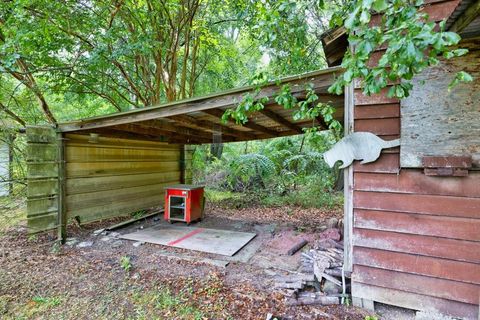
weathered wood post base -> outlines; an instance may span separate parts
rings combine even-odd
[[[356,297],[353,296],[352,299],[352,304],[357,307],[358,307],[374,312],[374,301],[372,300]]]

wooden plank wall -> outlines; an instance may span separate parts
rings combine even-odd
[[[195,146],[188,145],[184,145],[184,179],[183,183],[190,184],[194,183],[193,182],[192,168],[193,154],[195,150]]]
[[[466,155],[472,156],[473,167],[480,168],[480,104],[475,104],[480,98],[480,39],[462,44],[461,48],[469,48],[469,54],[451,60],[441,61],[439,65],[424,71],[413,79],[414,86],[421,86],[422,83],[426,83],[423,90],[414,90],[411,95],[401,101],[402,117],[402,129],[400,162],[402,167],[422,167],[422,157],[427,156]],[[473,82],[460,84],[448,91],[448,86],[458,71],[465,71],[471,74]],[[432,111],[431,105],[436,106]],[[418,126],[420,120],[422,125]],[[427,85],[432,83],[436,85]]]
[[[432,310],[470,319],[477,319],[480,287],[480,171],[470,171],[468,177],[437,177],[425,176],[422,169],[400,169],[398,148],[392,151],[384,152],[376,163],[365,165],[355,164],[353,200],[354,211],[353,260],[354,266],[352,291],[354,296],[413,309]],[[384,124],[401,118],[393,116],[399,109],[399,104],[386,98],[377,105],[357,103],[355,109],[355,127],[389,138],[399,137],[400,131],[383,132]],[[364,111],[376,106],[376,120],[374,113]],[[370,126],[364,124],[374,119],[377,124]]]
[[[100,137],[97,143],[89,143],[89,136],[68,134],[66,142],[66,204],[67,218],[78,217],[81,223],[86,223],[106,218],[128,214],[140,210],[163,205],[164,186],[179,183],[181,178],[180,169],[180,158],[182,145],[175,145],[159,142]],[[187,161],[185,169],[189,169],[189,161]]]
[[[470,171],[468,177],[426,177],[421,169],[400,169],[399,147],[392,150],[385,150],[375,163],[364,165],[354,163],[354,182],[353,201],[354,213],[352,293],[354,297],[390,304],[412,309],[443,313],[451,316],[478,320],[480,283],[480,171]],[[355,92],[354,131],[369,131],[389,140],[400,137],[401,110],[398,100],[387,98],[385,93],[372,97],[364,97],[358,87]],[[448,16],[455,1],[436,2],[428,9],[440,18]]]
[[[55,228],[57,226],[58,208],[58,170],[57,137],[54,127],[34,127],[30,126],[26,128],[27,140],[27,220],[28,232],[33,233]]]

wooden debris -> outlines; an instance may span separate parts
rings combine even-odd
[[[343,273],[343,262],[344,256],[343,247],[343,243],[328,239],[322,239],[313,243],[310,250],[306,252],[302,252],[300,256],[301,264],[300,273],[292,275],[276,277],[275,287],[279,289],[283,290],[287,305],[293,306],[302,305],[322,305],[339,304],[341,298],[342,304],[349,295],[346,292],[347,286],[345,282],[345,278],[351,278],[351,273]],[[292,255],[303,247],[307,242],[302,240],[289,250],[289,254]],[[335,286],[342,288],[341,293],[336,293],[325,287],[326,281],[330,282]],[[325,288],[326,293],[321,291]]]
[[[302,248],[309,242],[304,239],[303,239],[298,242],[292,247],[288,250],[287,254],[291,256],[292,255],[294,254]]]
[[[302,252],[301,255],[306,258],[313,261],[314,260],[312,256],[311,258],[311,256],[307,254]]]
[[[325,273],[322,273],[322,277],[331,282],[340,287],[342,287],[342,282],[338,280],[332,276]]]
[[[275,283],[275,288],[279,288],[294,289],[303,289],[305,285],[305,283],[301,281],[296,281],[298,282],[279,282]]]
[[[326,296],[319,295],[314,298],[308,297],[299,297],[296,299],[287,299],[286,304],[290,306],[311,305],[338,305],[339,303],[339,299],[338,297]]]
[[[336,267],[334,268],[330,268],[325,270],[325,272],[326,274],[340,278],[342,277],[342,271],[340,268]],[[345,277],[347,278],[351,278],[351,272],[345,272]]]
[[[133,218],[108,227],[103,230],[111,231],[119,228],[124,227],[128,225],[141,220],[146,219],[153,216],[162,214],[165,211],[162,209],[147,214],[137,218]]]
[[[279,281],[288,282],[307,281],[314,281],[315,279],[313,274],[295,274],[297,275],[292,275],[276,277],[276,280]]]

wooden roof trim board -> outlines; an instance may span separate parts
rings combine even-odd
[[[58,129],[61,132],[72,132],[114,126],[114,125],[123,124],[187,114],[189,113],[220,108],[230,107],[234,105],[242,99],[243,95],[255,89],[253,85],[206,96],[177,101],[166,104],[139,109],[103,116],[90,118],[77,121],[63,123],[59,124]],[[263,87],[258,94],[258,98],[273,96],[283,84],[290,83],[293,94],[303,91],[305,83],[309,82],[313,83],[315,88],[320,91],[325,91],[333,83],[335,74],[342,72],[343,68],[335,67],[286,78],[276,82],[272,82]]]
[[[468,7],[458,16],[449,29],[451,31],[455,32],[460,33],[472,23],[475,19],[479,17],[480,13],[480,0],[474,1],[467,1],[464,3],[469,3]]]

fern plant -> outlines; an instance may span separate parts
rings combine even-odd
[[[228,182],[231,188],[236,191],[245,191],[254,187],[265,188],[265,180],[267,179],[276,173],[276,168],[275,164],[271,159],[264,155],[256,153],[246,154],[240,155],[230,161],[229,168]]]

